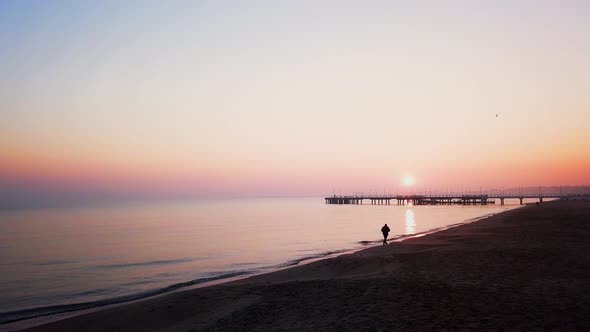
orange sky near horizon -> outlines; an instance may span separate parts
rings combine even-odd
[[[405,191],[402,181],[405,175],[411,175],[416,179],[415,190],[449,190],[449,186],[459,191],[460,186],[477,190],[482,186],[487,189],[496,189],[523,186],[566,186],[590,184],[590,162],[583,154],[560,160],[552,158],[514,162],[510,160],[491,160],[487,162],[471,162],[459,159],[455,162],[444,164],[424,164],[409,168],[388,168],[378,164],[367,167],[354,162],[303,168],[293,167],[278,168],[260,164],[225,166],[219,165],[175,165],[165,160],[140,160],[130,163],[123,160],[117,161],[96,156],[93,160],[71,160],[55,158],[41,158],[37,155],[19,156],[6,154],[0,158],[0,179],[11,179],[13,183],[38,183],[57,190],[75,189],[121,191],[151,191],[155,194],[182,193],[225,195],[323,195],[335,190],[346,193],[357,192]]]

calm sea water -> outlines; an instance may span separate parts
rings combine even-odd
[[[417,206],[325,205],[323,198],[263,198],[164,202],[104,207],[35,210],[25,211],[0,211],[0,323],[30,317],[132,300],[212,280],[273,270],[330,254],[379,243],[381,226],[386,223],[391,227],[391,238],[423,232],[509,209],[516,206]]]

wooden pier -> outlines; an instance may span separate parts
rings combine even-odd
[[[325,197],[325,204],[347,204],[360,205],[366,200],[370,201],[370,205],[389,205],[393,202],[397,205],[406,205],[410,204],[415,205],[482,205],[495,204],[498,199],[503,206],[506,199],[518,199],[522,206],[524,199],[535,199],[542,203],[544,199],[560,199],[564,200],[573,199],[590,199],[590,195],[558,195],[542,194],[494,195],[483,194],[477,195],[467,194],[437,195],[421,195],[409,194],[403,195],[398,194],[394,195],[336,195]]]

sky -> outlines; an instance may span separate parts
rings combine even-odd
[[[404,190],[403,178],[413,176],[415,190],[447,190],[451,188],[497,188],[521,186],[590,184],[590,5],[583,1],[91,1],[6,1],[0,2],[0,193],[60,195],[115,196],[280,196]]]

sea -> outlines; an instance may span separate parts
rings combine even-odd
[[[131,301],[209,283],[223,281],[276,270],[380,244],[382,239],[380,228],[387,223],[391,230],[390,238],[396,240],[475,220],[514,208],[519,205],[456,206],[340,205],[325,204],[323,197],[292,198],[211,199],[140,202],[71,208],[56,208],[0,211],[0,326],[34,318],[73,312]]]

